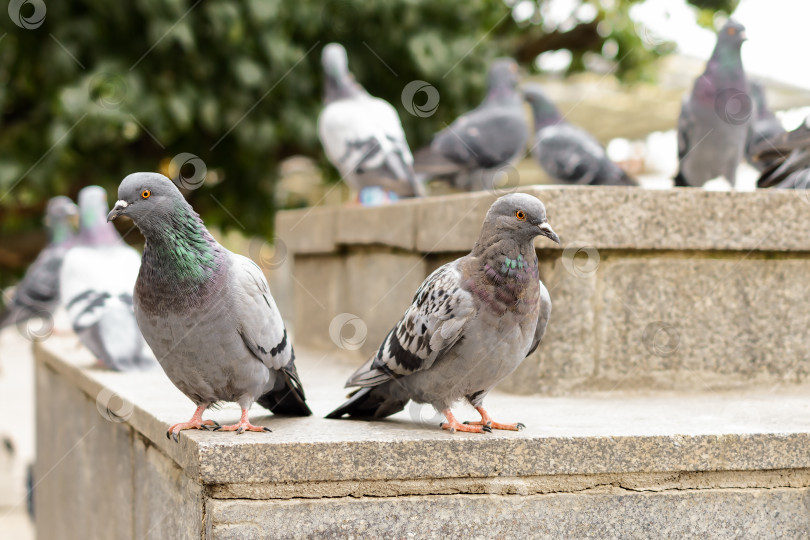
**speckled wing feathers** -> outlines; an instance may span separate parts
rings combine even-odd
[[[378,385],[385,381],[430,368],[444,354],[463,337],[465,324],[476,315],[472,294],[460,287],[461,275],[457,260],[440,267],[427,278],[417,292],[411,305],[402,318],[387,336],[377,353],[350,378],[346,385],[366,387]]]

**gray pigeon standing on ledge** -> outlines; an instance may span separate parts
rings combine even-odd
[[[786,132],[782,124],[768,107],[765,96],[765,90],[761,83],[754,81],[749,83],[750,93],[755,109],[755,114],[750,124],[746,142],[745,155],[748,162],[761,173],[773,165],[773,161],[761,161],[756,159],[755,150],[761,148],[763,144],[768,145],[767,141],[776,140]]]
[[[528,137],[528,128],[521,96],[517,88],[519,80],[518,66],[511,58],[497,59],[490,68],[486,98],[479,107],[459,117],[448,127],[435,135],[429,147],[420,150],[415,157],[415,171],[421,175],[445,179],[458,188],[470,191],[492,189],[499,171],[518,160],[524,154]]]
[[[78,213],[77,207],[68,197],[58,196],[49,200],[46,210],[45,224],[48,230],[49,242],[28,268],[22,280],[17,286],[9,304],[0,314],[0,329],[13,325],[18,325],[33,318],[47,319],[52,322],[54,313],[59,304],[59,277],[64,257],[75,236],[75,228],[73,222]],[[36,333],[27,330],[36,339]]]
[[[364,188],[378,186],[401,197],[424,196],[424,189],[414,176],[413,159],[396,109],[385,100],[372,96],[357,82],[349,71],[346,50],[338,43],[330,43],[323,48],[322,61],[325,77],[325,89],[324,106],[318,120],[319,137],[326,154],[332,164],[337,168],[345,182],[360,195]]]
[[[294,363],[294,351],[262,270],[250,259],[230,252],[217,242],[171,180],[157,173],[135,173],[124,178],[119,187],[119,200],[107,217],[109,221],[124,216],[131,218],[147,240],[135,290],[135,314],[143,334],[172,383],[198,407],[190,420],[170,427],[166,435],[178,441],[180,430],[214,428],[229,431],[271,431],[265,427],[251,425],[247,411],[255,401],[275,413],[300,416],[311,415]],[[202,412],[219,401],[237,402],[243,411],[238,424],[220,427],[214,421],[202,421]]]
[[[532,149],[535,157],[548,175],[557,182],[592,185],[623,185],[634,186],[638,183],[623,170],[609,159],[604,148],[594,137],[584,130],[567,122],[560,114],[557,108],[546,96],[539,85],[527,85],[523,87],[524,98],[531,106],[534,120],[535,136],[535,143]]]
[[[61,301],[67,312],[73,328],[83,345],[91,351],[102,366],[119,371],[150,369],[158,366],[139,330],[134,316],[132,295],[140,264],[139,253],[126,244],[112,225],[106,222],[108,208],[106,191],[98,186],[90,186],[81,190],[78,197],[80,218],[79,233],[76,244],[66,253],[60,274]]]
[[[409,400],[430,404],[445,415],[447,420],[441,427],[450,431],[485,432],[494,429],[519,430],[524,425],[494,422],[482,405],[489,391],[536,349],[544,334],[551,312],[551,303],[548,291],[539,279],[537,258],[533,240],[542,234],[559,244],[559,239],[548,223],[544,206],[537,198],[524,194],[511,194],[499,198],[488,211],[478,240],[471,253],[439,268],[424,281],[403,317],[390,332],[375,355],[349,378],[346,387],[360,387],[347,401],[326,418],[355,417],[382,418],[403,410]],[[480,412],[481,420],[462,424],[452,415],[451,406],[463,397]]]
[[[723,176],[734,186],[736,181],[736,171],[743,158],[748,127],[753,107],[740,54],[741,47],[746,38],[744,26],[730,19],[719,32],[716,46],[706,66],[704,73],[695,81],[692,92],[684,99],[678,123],[678,145],[679,169],[674,185],[700,187],[708,181]]]

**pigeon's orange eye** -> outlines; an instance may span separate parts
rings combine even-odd
[[[518,220],[523,221],[526,219],[526,216],[524,212],[520,210],[518,210],[517,212],[516,210],[515,216]]]
[[[728,28],[727,31],[728,34],[733,36],[734,35],[736,34],[736,29],[734,28]]]
[[[148,199],[151,195],[151,191],[147,189],[146,189],[142,191],[141,195],[142,199]]]

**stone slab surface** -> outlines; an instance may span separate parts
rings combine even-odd
[[[299,351],[299,370],[315,416],[307,418],[274,418],[257,406],[252,413],[255,423],[273,428],[272,434],[247,433],[242,435],[195,431],[184,431],[178,444],[165,439],[167,425],[190,417],[194,406],[171,385],[161,371],[145,374],[119,374],[84,368],[93,360],[77,352],[61,360],[54,352],[67,350],[57,337],[38,346],[39,360],[93,399],[105,388],[117,395],[114,408],[143,439],[176,462],[189,477],[205,484],[366,481],[383,481],[417,478],[449,479],[518,478],[544,475],[765,470],[810,468],[810,391],[790,385],[764,393],[644,396],[607,394],[573,398],[534,397],[493,394],[486,402],[496,419],[526,422],[527,429],[520,433],[450,434],[437,428],[440,417],[428,407],[413,406],[385,421],[372,422],[322,419],[324,415],[341,402],[345,394],[341,384],[361,360],[355,356],[348,362],[345,351]],[[240,412],[229,403],[220,410],[206,413],[220,422],[235,422]],[[475,418],[473,410],[459,408],[460,418]]]
[[[546,205],[550,222],[566,244],[572,241],[584,242],[599,249],[666,250],[810,251],[810,201],[802,193],[776,190],[764,190],[753,192],[710,192],[694,189],[651,190],[623,187],[531,186],[520,189],[540,198]],[[482,192],[435,197],[422,201],[402,203],[404,209],[389,210],[356,208],[310,209],[278,212],[277,231],[291,249],[299,253],[332,253],[340,243],[336,230],[341,231],[344,242],[391,245],[420,252],[445,252],[468,251],[478,236],[482,220],[489,206],[501,193]],[[391,215],[409,215],[413,206],[415,213],[415,232],[407,228],[392,241],[391,233],[400,229],[390,226]],[[362,231],[338,217],[343,212],[362,225]],[[538,247],[550,248],[554,245],[546,239],[538,239]],[[346,224],[338,228],[336,222]]]
[[[210,500],[207,512],[213,520],[213,537],[224,540],[250,538],[457,538],[468,539],[491,538],[742,538],[806,538],[810,527],[810,491],[804,488],[765,490],[714,490],[686,493],[595,493],[587,495],[557,494],[510,497],[487,495],[464,495],[437,497],[401,497],[382,501],[373,498],[283,502]]]

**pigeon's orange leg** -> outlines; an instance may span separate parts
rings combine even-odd
[[[453,433],[457,431],[477,433],[491,432],[491,428],[485,425],[469,425],[458,422],[449,408],[443,411],[443,412],[448,422],[441,423],[440,427]]]
[[[197,407],[193,416],[188,422],[178,423],[171,426],[167,432],[167,438],[174,439],[175,442],[179,442],[179,433],[181,430],[194,429],[206,429],[209,427],[218,428],[219,424],[212,420],[202,420],[202,415],[208,406],[202,405]]]
[[[216,430],[221,431],[236,431],[238,435],[245,431],[262,432],[272,432],[269,428],[261,426],[255,426],[250,423],[248,419],[248,410],[243,408],[239,423],[233,425],[217,427]]]
[[[466,425],[477,426],[484,426],[489,427],[492,429],[518,431],[525,429],[525,425],[521,423],[506,424],[494,422],[491,417],[483,407],[481,406],[475,408],[481,415],[481,421],[465,422]]]

